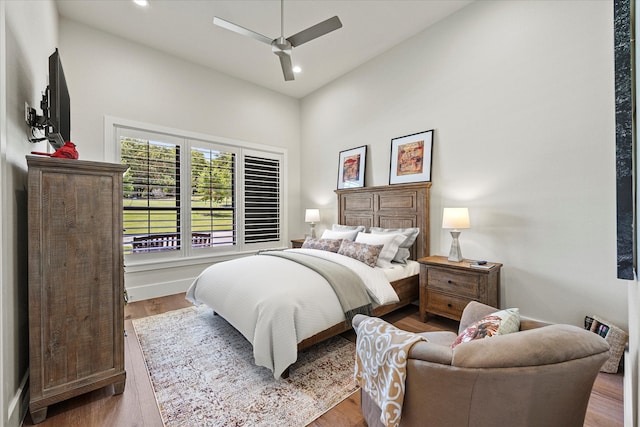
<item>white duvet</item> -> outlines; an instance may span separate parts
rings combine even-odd
[[[187,299],[195,304],[205,303],[243,334],[253,345],[255,364],[271,369],[275,378],[279,378],[286,369],[297,360],[297,343],[345,320],[339,301],[330,284],[318,273],[297,263],[278,257],[263,255],[256,255],[215,264],[204,270],[187,291]],[[362,278],[374,305],[394,303],[398,298],[382,269],[369,267],[361,262],[335,253],[311,249],[293,249],[299,252],[335,261],[352,269]]]

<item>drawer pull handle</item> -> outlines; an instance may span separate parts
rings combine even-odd
[[[448,284],[452,284],[452,281],[450,280],[447,281]]]
[[[453,306],[451,305],[453,304],[449,303],[446,305],[450,308]]]

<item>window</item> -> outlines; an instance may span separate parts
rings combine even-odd
[[[283,154],[251,147],[185,138],[148,131],[116,127],[116,137],[120,153],[120,162],[129,166],[123,178],[123,217],[124,221],[123,244],[125,256],[140,259],[153,259],[180,258],[227,252],[282,246],[282,199]]]

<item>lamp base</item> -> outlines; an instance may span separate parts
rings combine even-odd
[[[310,237],[315,239],[316,238],[315,223],[312,222],[310,225],[310,230],[311,232]]]
[[[460,262],[464,259],[462,255],[461,249],[459,243],[458,238],[460,234],[460,231],[451,231],[452,241],[449,255],[447,260],[454,262]]]

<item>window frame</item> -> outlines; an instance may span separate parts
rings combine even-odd
[[[118,118],[105,116],[105,160],[120,164],[120,134],[151,140],[153,135],[157,136],[159,141],[173,143],[177,140],[183,154],[180,165],[181,183],[181,194],[186,195],[191,193],[191,147],[235,152],[235,187],[234,191],[236,244],[204,248],[192,248],[192,244],[182,245],[180,250],[174,251],[130,254],[124,256],[128,271],[142,271],[156,267],[160,264],[164,267],[170,267],[195,264],[219,258],[229,259],[244,254],[254,253],[261,249],[286,247],[286,211],[287,190],[286,181],[287,149],[213,136]],[[244,244],[244,156],[258,156],[280,160],[280,241]],[[184,239],[191,234],[191,197],[182,197],[180,208],[182,242],[191,242]]]

